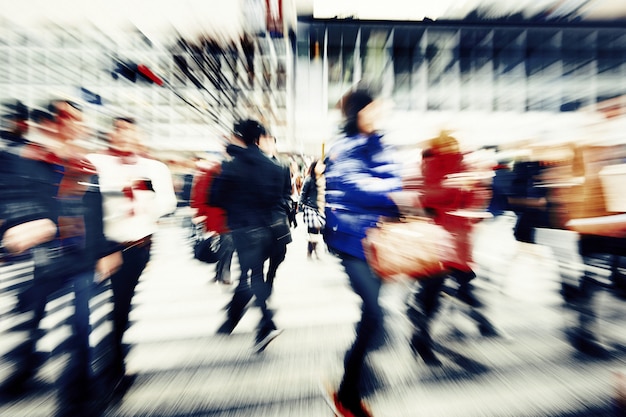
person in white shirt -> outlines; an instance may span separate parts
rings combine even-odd
[[[114,342],[111,372],[116,383],[122,382],[125,375],[125,359],[126,353],[122,340],[127,326],[136,285],[150,258],[152,235],[157,230],[159,218],[175,211],[177,203],[170,170],[163,162],[140,156],[141,146],[136,122],[133,118],[120,117],[113,120],[113,130],[109,137],[109,148],[106,153],[88,155],[89,159],[97,170],[100,183],[100,190],[103,196],[105,238],[122,246],[123,263],[119,270],[110,277],[113,296],[113,330]]]

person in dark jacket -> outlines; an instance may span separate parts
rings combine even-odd
[[[24,389],[25,383],[35,374],[38,363],[36,345],[40,335],[38,331],[49,298],[63,288],[71,288],[74,293],[74,313],[70,319],[72,333],[64,345],[70,357],[58,382],[59,416],[95,415],[91,368],[89,299],[96,271],[102,276],[108,276],[121,265],[121,254],[104,239],[102,201],[95,169],[72,143],[81,133],[82,110],[70,101],[57,101],[51,106],[54,131],[51,138],[58,146],[48,148],[33,144],[23,146],[19,151],[19,159],[13,159],[14,166],[13,173],[20,183],[15,186],[28,186],[30,197],[28,215],[16,210],[4,211],[2,238],[4,248],[14,254],[29,250],[34,263],[34,273],[31,285],[20,296],[17,310],[31,313],[31,318],[21,325],[30,337],[16,355],[16,372],[5,381],[4,388],[14,394]],[[54,233],[50,240],[19,246],[21,238],[28,240],[25,231],[30,221],[51,222],[54,226]]]
[[[347,93],[342,100],[342,109],[345,119],[342,136],[331,145],[326,159],[325,218],[324,239],[330,251],[339,257],[354,291],[361,299],[361,318],[356,329],[356,337],[344,360],[344,375],[337,391],[332,394],[334,403],[338,413],[343,416],[372,416],[363,402],[360,386],[367,353],[381,344],[383,339],[383,311],[378,300],[381,287],[381,279],[373,271],[367,263],[362,242],[368,229],[375,227],[381,217],[398,217],[399,211],[391,196],[395,192],[401,192],[400,166],[394,159],[390,148],[382,142],[382,137],[375,129],[378,107],[368,90],[358,89]]]
[[[274,232],[272,227],[283,210],[284,170],[258,148],[259,137],[266,134],[265,128],[257,121],[248,119],[235,124],[231,143],[226,149],[231,158],[222,163],[221,173],[213,180],[210,196],[210,204],[225,208],[228,225],[231,231],[242,274],[227,310],[227,319],[218,330],[218,334],[230,334],[241,319],[251,298],[254,297],[255,305],[260,309],[262,317],[258,327],[254,351],[258,353],[264,350],[269,343],[282,332],[276,328],[273,318],[273,312],[267,307],[267,299],[270,293],[264,278],[264,263],[270,256],[273,248],[281,238],[286,238],[289,231],[289,225],[285,222],[286,230]]]
[[[325,225],[324,205],[325,205],[324,195],[325,189],[325,182],[324,173],[325,167],[322,161],[315,160],[309,165],[308,174],[304,181],[300,198],[300,206],[303,211],[304,222],[307,226],[308,239],[307,250],[307,256],[310,260],[314,252],[319,259],[317,247],[321,240],[322,230]]]
[[[291,171],[288,165],[284,164],[279,158],[276,146],[276,138],[270,134],[260,135],[258,145],[262,152],[283,169],[284,175],[283,192],[282,201],[276,211],[277,219],[284,216],[284,220],[291,226],[293,221],[290,217],[292,211],[291,188]],[[289,238],[280,239],[274,246],[270,255],[265,279],[269,290],[269,298],[273,291],[274,280],[276,276],[278,268],[282,263],[286,256],[288,243],[293,240]]]

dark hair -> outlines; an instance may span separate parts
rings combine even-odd
[[[265,128],[258,121],[250,119],[246,119],[235,123],[233,129],[233,134],[238,137],[242,139],[246,145],[256,144],[261,136],[266,134],[267,132]]]
[[[119,121],[122,122],[124,122],[130,124],[136,124],[136,120],[134,118],[130,117],[122,116],[118,116],[113,119],[113,124],[114,124]]]
[[[56,99],[51,101],[48,105],[48,111],[54,115],[58,115],[59,113],[61,103],[62,104],[66,104],[73,108],[82,112],[83,110],[82,106],[77,102],[67,99]]]
[[[35,123],[54,122],[54,115],[50,112],[46,110],[40,109],[33,109],[31,112],[31,118]]]
[[[4,107],[6,111],[2,114],[2,118],[10,120],[29,120],[29,111],[28,107],[18,100],[15,101],[3,103],[1,107]]]
[[[319,160],[315,159],[317,160],[313,160],[309,166],[308,171],[308,176],[313,177],[311,178],[315,180],[315,170],[317,163],[318,165]]]
[[[343,132],[348,135],[354,135],[359,133],[358,124],[358,113],[373,101],[373,97],[369,91],[365,89],[358,89],[347,93],[341,98],[341,108],[344,118]]]

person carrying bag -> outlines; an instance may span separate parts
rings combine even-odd
[[[326,220],[324,213],[324,209],[325,201],[324,197],[325,183],[324,172],[325,166],[322,161],[314,160],[309,167],[307,176],[303,184],[300,200],[300,205],[302,208],[304,221],[307,226],[308,239],[307,252],[307,256],[310,260],[314,252],[319,259],[317,247],[322,238],[322,230],[325,226]]]

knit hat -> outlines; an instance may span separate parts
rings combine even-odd
[[[233,134],[241,139],[248,145],[256,143],[261,135],[266,135],[266,129],[258,121],[250,119],[246,119],[235,123],[233,129]]]

